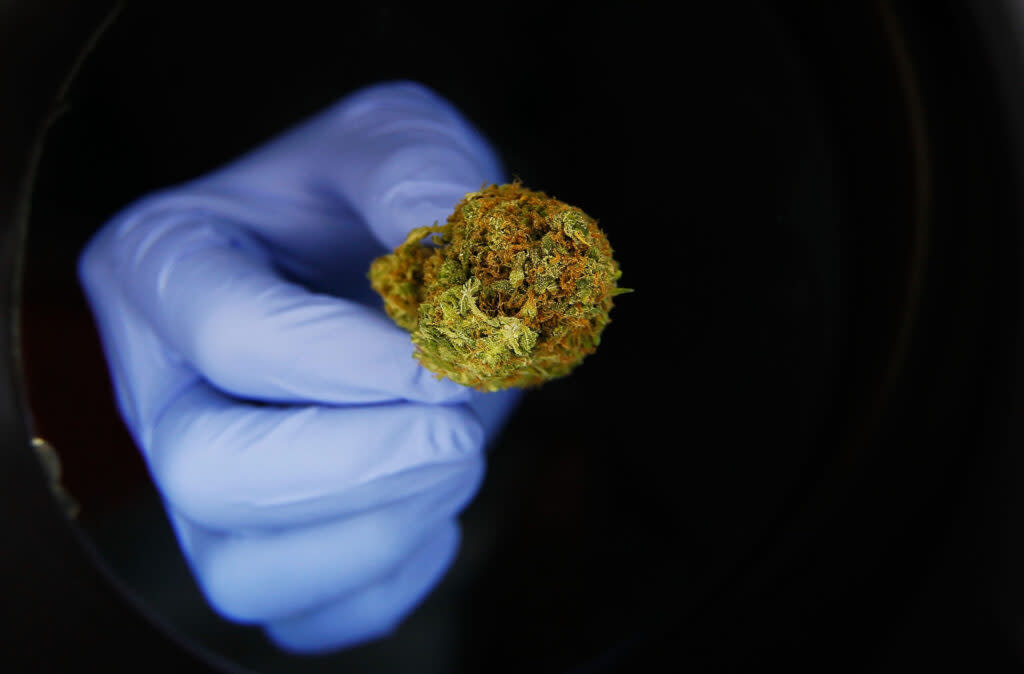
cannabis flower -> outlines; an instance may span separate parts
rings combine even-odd
[[[415,228],[394,252],[374,260],[368,273],[373,288],[383,297],[386,311],[397,324],[411,333],[418,361],[435,374],[483,391],[532,386],[567,374],[598,346],[616,295],[630,291],[615,287],[621,274],[606,237],[593,219],[577,208],[516,184],[494,185],[466,195],[445,224]],[[422,241],[432,233],[431,242]]]

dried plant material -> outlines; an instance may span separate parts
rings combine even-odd
[[[532,386],[567,374],[597,348],[616,295],[630,291],[615,286],[621,274],[608,241],[596,222],[580,209],[526,188],[517,183],[493,186],[466,195],[445,224],[415,228],[395,251],[372,262],[369,274],[372,286],[384,299],[386,311],[397,324],[411,333],[418,361],[435,374],[483,391]]]

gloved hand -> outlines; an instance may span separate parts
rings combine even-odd
[[[516,393],[483,394],[434,378],[413,359],[410,338],[383,314],[365,276],[371,259],[401,243],[411,228],[443,221],[463,194],[503,178],[494,151],[451,105],[419,85],[393,82],[355,93],[305,124],[207,177],[145,198],[119,214],[93,238],[79,260],[79,276],[96,317],[122,416],[147,462],[194,575],[213,608],[231,620],[262,625],[273,640],[290,651],[309,652],[342,647],[386,634],[426,596],[454,559],[459,537],[456,516],[478,489],[484,470],[483,444],[515,404]]]

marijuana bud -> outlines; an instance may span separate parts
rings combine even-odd
[[[621,274],[608,241],[593,219],[581,210],[536,191],[515,184],[493,185],[466,195],[445,224],[415,228],[394,252],[374,260],[368,273],[373,288],[383,297],[387,313],[397,324],[411,333],[418,361],[435,374],[483,391],[538,385],[546,380],[566,375],[597,348],[616,295],[630,291],[615,286]]]

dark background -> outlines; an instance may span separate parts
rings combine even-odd
[[[685,9],[683,20],[643,5],[483,6],[472,11],[403,6],[254,9],[191,3],[130,3],[107,31],[67,93],[68,108],[50,130],[33,201],[22,318],[25,371],[34,430],[55,447],[63,463],[65,487],[80,505],[76,526],[126,591],[176,637],[256,671],[646,671],[661,656],[688,671],[767,671],[778,665],[832,671],[901,671],[940,663],[992,672],[1019,668],[1016,426],[1020,229],[1011,105],[1001,89],[997,32],[958,3],[838,3],[845,7],[752,2]],[[619,298],[601,347],[575,374],[531,393],[492,449],[486,485],[462,518],[466,537],[456,566],[429,600],[390,639],[332,656],[300,660],[277,652],[254,630],[227,624],[206,609],[185,569],[141,461],[116,416],[99,347],[74,277],[74,258],[90,235],[127,202],[147,192],[209,171],[365,84],[397,78],[420,80],[454,102],[497,145],[511,173],[598,218],[635,293]],[[108,629],[80,622],[81,635],[124,647]],[[65,51],[36,48],[27,64],[55,64]],[[78,9],[66,19],[93,26],[103,11]],[[29,621],[22,642],[44,644],[43,632]],[[87,32],[66,28],[69,44]]]

